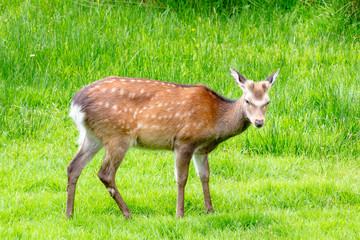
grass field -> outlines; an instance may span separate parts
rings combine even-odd
[[[0,1],[0,235],[2,239],[27,238],[44,239],[73,238],[122,239],[200,239],[269,238],[358,239],[360,226],[360,44],[359,3],[355,1],[276,1],[244,1],[225,3],[221,1],[156,1],[141,4],[123,3],[116,1],[87,1],[26,0],[22,1]],[[204,214],[201,185],[192,165],[185,195],[185,219],[175,219],[176,187],[172,152],[130,150],[117,175],[118,186],[134,217],[126,221],[96,175],[104,154],[103,149],[84,170],[78,182],[75,203],[75,217],[69,220],[64,217],[66,198],[66,167],[76,152],[77,129],[68,116],[72,95],[83,86],[101,78],[112,75],[147,78],[190,84],[201,83],[232,99],[239,98],[242,93],[234,82],[229,70],[230,65],[249,79],[262,80],[280,67],[280,73],[270,94],[271,102],[267,114],[267,125],[261,129],[251,128],[244,133],[223,143],[210,156],[211,179],[210,184],[215,214]]]

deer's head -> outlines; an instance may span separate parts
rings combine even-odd
[[[270,101],[268,94],[269,89],[273,86],[274,83],[280,69],[279,69],[264,80],[265,81],[255,82],[247,79],[232,68],[230,68],[232,74],[235,79],[236,83],[239,85],[243,92],[243,96],[240,101],[243,101],[245,112],[247,117],[254,126],[258,128],[262,127],[265,123],[265,118],[267,106],[269,105]]]

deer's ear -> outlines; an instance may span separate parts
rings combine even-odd
[[[240,88],[244,91],[246,90],[246,86],[245,84],[247,80],[246,78],[237,72],[237,71],[230,67],[230,69],[231,73],[235,80],[235,81]]]
[[[266,82],[267,80],[270,84],[271,87],[273,85],[278,74],[280,69],[276,69],[278,70],[265,79]]]

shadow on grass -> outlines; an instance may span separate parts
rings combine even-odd
[[[150,224],[154,234],[159,236],[162,238],[181,239],[186,238],[206,238],[211,236],[216,238],[222,236],[232,237],[239,236],[248,231],[263,229],[266,233],[266,229],[273,228],[277,221],[274,217],[265,214],[252,211],[245,211],[241,213],[230,213],[218,214],[216,213],[212,214],[190,215],[185,216],[183,219],[177,219],[174,217],[158,217],[154,216],[153,220],[147,219],[152,223]]]
[[[115,235],[127,233],[141,237],[155,237],[158,239],[198,239],[211,237],[216,239],[221,237],[230,238],[245,236],[250,232],[256,232],[267,235],[270,228],[280,236],[285,236],[286,232],[281,231],[284,222],[276,215],[252,209],[230,212],[226,212],[206,214],[202,211],[187,211],[183,219],[177,219],[175,215],[175,209],[170,211],[158,209],[158,207],[145,205],[133,207],[129,206],[133,213],[132,219],[124,219],[119,209],[112,204],[105,204],[101,210],[95,211],[94,209],[81,212],[74,218],[71,224],[76,227],[85,226],[86,231],[96,231],[92,228],[111,228]]]
[[[228,214],[209,214],[204,220],[206,224],[211,226],[214,228],[221,230],[228,230],[233,231],[250,229],[259,226],[263,226],[270,225],[276,220],[270,216],[265,215],[261,213],[253,212],[249,211],[247,212],[235,213],[231,214],[227,213]]]

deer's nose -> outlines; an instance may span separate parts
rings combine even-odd
[[[264,120],[255,120],[255,126],[258,127],[262,127],[264,124]]]

